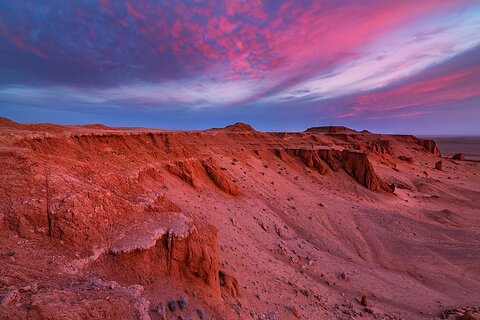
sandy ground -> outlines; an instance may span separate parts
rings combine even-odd
[[[50,125],[18,125],[4,119],[0,129],[2,176],[0,263],[0,318],[62,318],[163,319],[279,319],[409,319],[458,318],[466,312],[478,319],[480,300],[480,162],[456,161],[435,156],[416,138],[353,132],[261,133],[242,125],[220,130],[187,132],[115,129],[98,126],[80,127],[61,127]],[[396,188],[394,192],[370,190],[346,169],[334,170],[323,158],[324,172],[295,155],[279,156],[279,150],[312,150],[316,154],[325,149],[334,150],[359,150],[366,153],[378,179]],[[181,211],[194,222],[175,222],[184,228],[172,249],[160,239],[167,239],[168,227],[157,228],[152,219],[166,219],[161,211]],[[107,246],[129,233],[141,240],[142,246],[135,250],[136,243],[124,257],[112,258]],[[188,299],[186,309],[160,310],[176,297]],[[165,265],[162,256],[185,252],[172,259],[178,266]],[[192,265],[191,258],[203,266],[206,256],[211,263],[197,270]],[[145,232],[156,235],[153,243],[140,229],[146,225]],[[217,277],[218,269],[230,276],[223,280]],[[340,156],[336,161],[343,169],[346,165]],[[437,161],[443,161],[441,170],[434,169]],[[356,172],[360,177],[364,168],[358,167]],[[216,233],[202,224],[213,225]]]

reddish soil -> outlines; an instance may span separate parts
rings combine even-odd
[[[0,319],[349,319],[361,317],[367,319],[478,319],[480,314],[480,162],[443,158],[434,141],[408,136],[371,134],[342,127],[320,127],[297,133],[262,133],[241,122],[226,128],[201,131],[172,131],[141,129],[110,128],[102,125],[62,126],[47,124],[24,125],[0,118]]]

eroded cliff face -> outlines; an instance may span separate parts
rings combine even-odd
[[[394,192],[395,188],[393,184],[389,184],[384,181],[376,174],[372,164],[369,159],[367,151],[360,151],[344,149],[343,151],[332,149],[327,149],[323,148],[318,150],[298,149],[276,149],[275,154],[283,160],[285,160],[285,153],[299,159],[309,168],[317,169],[320,174],[324,175],[328,173],[330,168],[333,172],[337,172],[341,167],[359,183],[371,191],[385,191],[390,193]],[[367,148],[372,152],[382,150],[378,147],[373,149]],[[379,146],[374,143],[373,146]]]
[[[8,304],[6,311],[9,318],[49,318],[53,319],[76,318],[97,319],[102,316],[123,319],[155,317],[156,304],[168,302],[155,300],[178,292],[178,288],[188,288],[202,295],[190,302],[207,311],[213,317],[223,317],[235,311],[222,307],[219,274],[219,253],[216,227],[181,210],[181,206],[166,196],[166,177],[177,177],[194,188],[211,188],[233,195],[239,195],[238,189],[212,159],[196,160],[185,159],[193,149],[186,150],[169,136],[162,133],[119,134],[115,132],[96,132],[90,128],[85,132],[44,131],[42,126],[33,132],[20,125],[15,125],[14,134],[3,135],[1,140],[0,159],[4,170],[0,176],[0,183],[5,191],[0,196],[1,230],[47,247],[55,245],[59,264],[51,268],[51,273],[59,275],[56,282],[45,288],[18,294],[19,298]],[[13,307],[20,299],[32,307],[17,310]],[[48,278],[39,276],[32,280],[45,286]],[[79,285],[65,287],[64,282],[76,281]],[[89,294],[86,290],[94,289],[105,293]],[[115,297],[111,301],[101,300],[111,294]],[[188,316],[188,312],[178,311],[179,315]],[[90,307],[92,311],[81,311]]]
[[[117,239],[105,249],[101,257],[97,260],[92,268],[108,279],[116,279],[125,283],[137,283],[143,285],[147,285],[155,282],[159,275],[165,275],[172,279],[187,283],[193,287],[205,287],[219,294],[220,290],[219,273],[218,265],[219,261],[217,234],[216,228],[209,224],[194,220],[181,213],[159,213],[142,221],[139,221],[125,231],[118,230]]]
[[[419,146],[424,150],[432,154],[437,157],[441,157],[441,153],[434,140],[428,139],[421,139],[416,137],[412,135],[394,135],[395,139],[402,142],[407,143],[408,143]]]
[[[393,193],[396,187],[392,184],[388,184],[380,178],[376,174],[371,163],[368,158],[368,154],[364,152],[353,151],[347,150],[343,150],[339,157],[341,160],[342,166],[346,172],[357,180],[361,184],[370,190],[374,191],[378,191],[382,190]]]

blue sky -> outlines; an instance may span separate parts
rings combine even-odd
[[[458,0],[416,1],[272,1],[113,1],[96,1],[0,2],[0,115],[19,122],[51,122],[65,124],[101,123],[116,126],[137,126],[174,129],[199,129],[222,126],[239,121],[248,122],[259,130],[278,131],[296,131],[318,125],[342,125],[379,132],[427,134],[480,134],[480,5],[478,1]]]

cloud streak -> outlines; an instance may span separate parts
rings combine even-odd
[[[6,105],[31,106],[38,108],[52,108],[52,100],[61,100],[65,108],[78,108],[78,104],[93,105],[110,110],[121,108],[133,116],[144,110],[176,110],[179,118],[185,112],[215,109],[235,115],[242,108],[266,113],[279,109],[303,112],[305,117],[314,116],[320,111],[328,115],[327,119],[417,118],[429,113],[435,105],[453,105],[476,99],[480,86],[478,75],[480,35],[480,6],[478,2],[465,0],[407,1],[255,1],[157,1],[149,0],[101,1],[74,2],[52,1],[45,3],[30,1],[0,2],[0,112]],[[468,66],[459,57],[467,58]]]

